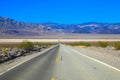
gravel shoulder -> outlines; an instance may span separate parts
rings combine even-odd
[[[27,61],[37,56],[42,54],[50,49],[54,47],[54,46],[51,47],[46,49],[40,52],[36,52],[26,56],[22,56],[14,59],[0,64],[0,74],[1,74],[7,71],[11,68],[19,64]]]
[[[108,47],[108,48],[94,47],[90,47],[82,48],[74,47],[74,49],[75,49],[81,53],[96,59],[108,64],[117,68],[120,69],[120,50],[114,50]]]

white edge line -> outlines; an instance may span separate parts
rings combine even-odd
[[[26,62],[42,54],[45,52],[46,52],[55,47],[57,46],[52,46],[54,47],[51,47],[41,52],[42,53],[37,55],[33,57],[31,57],[31,58],[20,63],[14,66],[13,66],[5,71],[0,73],[0,76],[13,69]]]
[[[108,64],[98,60],[88,56],[82,54],[81,55],[79,51],[78,53],[78,51],[73,49],[73,51],[82,56],[94,61],[104,65],[117,71],[120,72],[120,69],[118,69]]]

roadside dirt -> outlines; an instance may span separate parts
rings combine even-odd
[[[82,48],[78,47],[74,47],[74,49],[75,49],[81,53],[96,59],[106,63],[119,69],[120,69],[120,50],[113,50],[112,48],[106,47],[108,48],[94,47],[86,47]]]

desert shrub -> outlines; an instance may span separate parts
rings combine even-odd
[[[43,46],[48,47],[58,44],[56,43],[45,43],[39,42],[35,42],[34,45],[36,46],[40,46],[38,47]]]
[[[108,42],[98,42],[98,46],[101,47],[103,47],[104,48],[108,46]]]
[[[31,42],[26,40],[24,41],[21,43],[20,43],[18,47],[25,50],[32,50],[34,48],[34,44]]]
[[[79,45],[82,46],[87,46],[85,47],[91,46],[91,43],[87,42],[80,42]]]
[[[74,42],[72,43],[66,43],[66,45],[75,46],[87,46],[85,47],[91,46],[91,43],[89,42]]]
[[[16,48],[18,45],[19,44],[0,44],[0,48]]]
[[[120,42],[114,42],[113,46],[116,50],[120,50]]]

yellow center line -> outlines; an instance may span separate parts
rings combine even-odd
[[[58,54],[60,54],[60,50],[58,50]]]
[[[51,80],[55,80],[54,76],[53,78],[52,76]]]
[[[58,56],[57,58],[56,56],[56,62],[60,61],[59,60]]]

